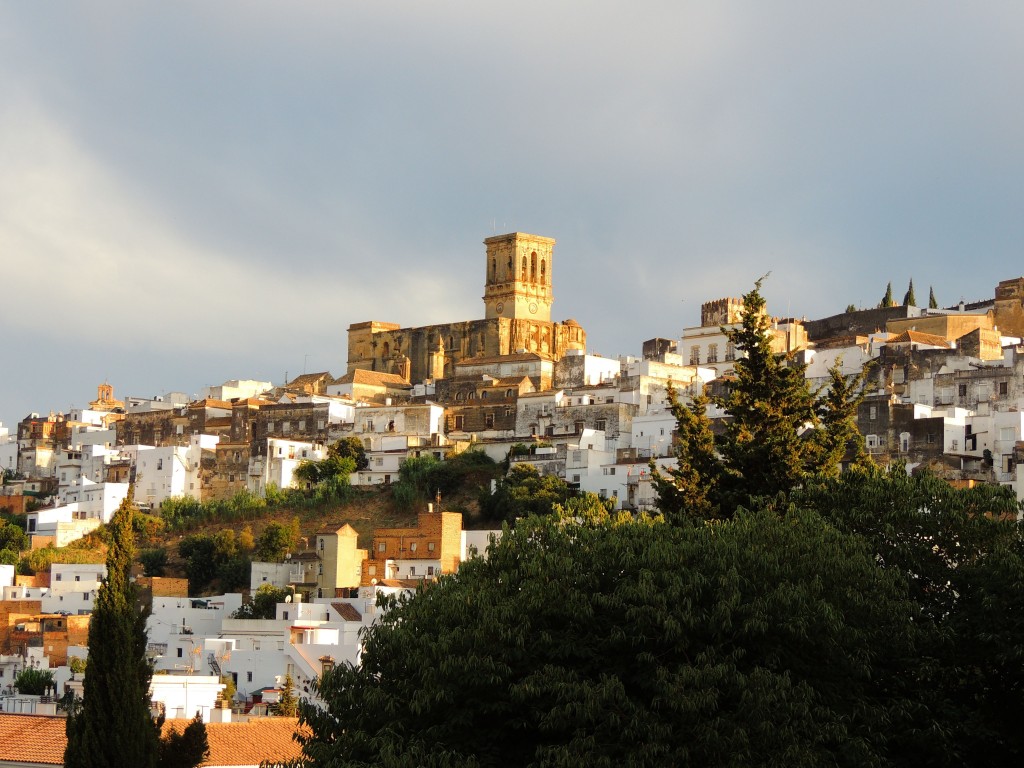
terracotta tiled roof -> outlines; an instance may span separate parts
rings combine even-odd
[[[371,385],[385,385],[410,386],[403,377],[398,375],[375,371],[370,371],[361,369],[357,369],[352,372],[341,377],[334,381],[335,384],[353,383]]]
[[[330,604],[338,614],[346,621],[362,621],[362,617],[360,612],[355,607],[348,603],[336,602]]]
[[[300,387],[309,384],[315,384],[325,378],[332,379],[334,378],[329,372],[325,371],[326,372],[309,373],[298,376],[285,386],[292,387]]]
[[[66,742],[65,727],[67,719],[60,717],[0,713],[0,760],[43,765],[63,765]]]
[[[949,341],[945,338],[941,336],[916,331],[908,330],[893,338],[887,339],[886,344],[907,343],[915,343],[948,348],[950,347]]]
[[[190,404],[189,408],[211,407],[216,408],[226,408],[230,409],[232,405],[230,402],[222,400],[207,398],[208,399],[196,401]]]
[[[206,728],[210,751],[209,757],[201,766],[235,766],[258,765],[265,760],[272,762],[290,760],[300,757],[301,749],[293,738],[298,728],[297,718],[270,717],[256,719],[245,722],[207,723]],[[179,719],[165,722],[164,728],[181,732],[188,724],[189,720]]]

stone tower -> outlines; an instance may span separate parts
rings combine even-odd
[[[486,250],[485,319],[501,318],[550,322],[553,298],[552,291],[552,255],[555,239],[517,232],[485,239]]]

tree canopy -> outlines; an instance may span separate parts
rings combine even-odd
[[[303,747],[311,765],[351,766],[548,765],[882,765],[916,707],[897,682],[914,660],[913,605],[899,576],[881,571],[861,538],[840,532],[809,511],[741,513],[729,522],[680,527],[646,519],[608,516],[598,501],[584,514],[579,505],[569,514],[525,518],[493,545],[486,560],[477,558],[409,600],[400,600],[366,634],[361,666],[340,665],[317,684],[327,710],[302,704],[302,715],[313,731]]]

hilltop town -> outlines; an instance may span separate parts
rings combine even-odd
[[[374,319],[349,325],[345,369],[304,374],[284,383],[238,379],[207,387],[197,400],[172,391],[155,397],[121,396],[105,381],[87,408],[28,415],[12,428],[0,427],[1,510],[24,527],[28,551],[66,547],[101,528],[133,488],[135,503],[156,517],[185,497],[204,504],[247,496],[262,498],[311,483],[300,467],[328,458],[331,446],[353,438],[366,458],[347,480],[354,489],[391,486],[408,459],[428,457],[442,462],[472,451],[564,481],[570,488],[599,495],[617,510],[657,511],[650,466],[674,467],[671,389],[683,397],[728,387],[737,353],[724,330],[741,322],[742,299],[709,297],[694,325],[638,342],[639,355],[614,358],[588,354],[585,329],[573,319],[553,320],[554,239],[512,232],[484,240],[484,318],[410,328]],[[406,593],[484,553],[494,530],[470,530],[465,517],[439,499],[415,512],[415,522],[361,533],[351,524],[327,527],[297,539],[280,561],[252,561],[248,584],[250,596],[266,585],[286,593],[267,618],[246,618],[241,592],[198,596],[186,579],[138,576],[150,614],[147,639],[156,670],[152,696],[171,716],[190,717],[198,710],[209,723],[266,715],[281,698],[286,678],[303,697],[326,667],[359,660],[361,630],[376,621],[378,595]],[[819,318],[770,317],[773,350],[803,364],[813,389],[825,386],[834,365],[850,376],[868,370],[856,421],[870,456],[882,466],[901,461],[909,472],[924,467],[955,485],[1006,485],[1024,500],[1024,480],[1016,471],[1024,446],[1024,277],[994,285],[993,298],[945,308],[906,301]],[[59,695],[80,685],[73,660],[85,659],[90,607],[106,570],[102,564],[55,561],[47,571],[22,575],[13,563],[0,564],[0,704],[5,712],[56,714]],[[12,688],[13,681],[25,669],[53,670],[53,695],[26,696]]]

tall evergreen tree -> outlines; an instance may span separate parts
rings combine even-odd
[[[842,461],[846,459],[853,465],[871,464],[871,460],[866,451],[864,438],[857,425],[857,410],[864,397],[864,383],[870,371],[870,365],[864,366],[859,373],[848,376],[842,373],[841,360],[837,361],[829,370],[829,382],[819,394],[816,406],[821,427],[815,430],[812,437],[816,442],[820,451],[816,459],[818,473],[828,475],[838,474]]]
[[[894,306],[895,302],[894,302],[891,282],[888,282],[885,294],[879,305],[879,308],[886,308]]]
[[[938,308],[938,304],[935,296],[933,287],[930,286],[929,293],[929,308],[934,309]]]
[[[786,492],[801,482],[814,460],[814,445],[800,436],[804,428],[817,424],[814,397],[805,378],[805,366],[787,356],[774,353],[765,301],[760,292],[762,280],[758,280],[752,290],[743,297],[744,304],[740,325],[723,329],[738,353],[734,368],[736,377],[725,395],[714,400],[730,417],[724,432],[716,437],[716,446],[722,461],[719,501],[722,510],[733,510],[738,505],[748,505],[752,498]]]
[[[107,557],[107,575],[98,592],[91,617],[88,636],[89,660],[83,682],[84,699],[78,711],[68,718],[66,729],[68,740],[64,758],[67,768],[120,768],[124,766],[147,768],[153,766],[157,755],[158,735],[151,718],[149,692],[152,668],[146,654],[146,614],[136,608],[136,588],[129,576],[134,554],[132,522],[134,511],[133,494],[130,490],[108,525],[111,541]]]
[[[914,291],[913,281],[911,277],[909,284],[908,290],[904,298],[903,305],[908,306],[916,306],[916,299]]]
[[[714,435],[706,411],[710,399],[702,392],[693,398],[689,406],[681,402],[674,387],[670,387],[668,393],[670,408],[677,422],[674,452],[677,461],[675,467],[666,470],[664,475],[660,473],[652,460],[652,474],[655,487],[659,495],[659,507],[669,522],[679,523],[686,519],[710,519],[718,517],[720,509],[718,505],[721,465],[716,452]]]

